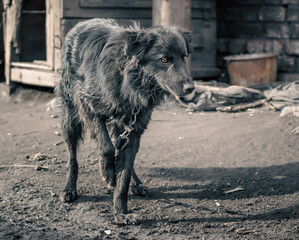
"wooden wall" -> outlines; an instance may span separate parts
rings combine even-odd
[[[191,7],[192,7],[191,14],[191,28],[193,35],[194,52],[192,55],[192,63],[193,75],[195,78],[206,77],[215,77],[219,74],[219,70],[216,67],[216,47],[217,43],[216,32],[217,28],[216,13],[216,0],[192,0]]]
[[[148,27],[152,26],[152,0],[63,0],[63,6],[61,28],[62,37],[64,37],[71,28],[77,23],[84,20],[97,17],[100,18],[111,18],[118,19],[121,24],[129,24],[131,20],[139,21],[142,27]],[[204,75],[211,75],[215,74],[216,58],[216,0],[192,0],[191,22],[191,26],[193,34],[193,41],[195,50],[192,56],[192,70],[194,77],[200,77]]]
[[[61,51],[62,43],[66,34],[74,25],[80,21],[93,18],[110,18],[117,19],[121,24],[126,25],[130,24],[132,20],[140,22],[141,27],[148,27],[152,26],[152,12],[153,0],[43,0],[43,2],[39,0],[27,0],[13,2],[18,4],[10,5],[11,0],[5,0],[5,22],[5,47],[6,51],[5,58],[6,61],[5,72],[6,81],[9,86],[12,81],[35,85],[48,86],[52,87],[60,76],[61,64]],[[210,72],[215,73],[216,57],[216,11],[215,0],[192,0],[191,21],[191,27],[193,35],[195,50],[192,56],[191,67],[192,76],[195,78],[211,76]],[[32,32],[28,35],[33,36],[40,35],[32,40],[41,40],[38,42],[28,40],[28,44],[24,44],[22,54],[16,51],[18,44],[11,45],[11,41],[15,39],[20,40],[20,36],[15,36],[18,32],[10,26],[20,26],[17,24],[12,24],[14,19],[20,19],[15,17],[11,19],[14,13],[20,13],[26,16],[30,14],[38,14],[43,16],[43,21],[37,22],[46,22],[46,27],[44,30],[44,24],[31,27],[30,22],[23,21],[23,27],[20,32],[21,34],[28,29]],[[27,2],[31,4],[36,3],[43,3],[42,9],[27,9],[25,6]],[[38,52],[32,52],[32,45],[36,46],[41,43],[43,45],[36,48],[47,50],[42,53]],[[14,8],[22,6],[23,1],[25,3],[23,11],[16,11]]]
[[[133,20],[139,21],[142,27],[150,27],[152,19],[152,0],[90,0],[64,0],[63,5],[62,33],[63,37],[77,22],[92,18],[109,18],[118,19],[120,23],[125,24],[129,24]]]

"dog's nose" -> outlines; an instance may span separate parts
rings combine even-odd
[[[189,94],[193,92],[195,88],[193,83],[186,83],[188,84],[184,84],[183,89],[185,94]]]

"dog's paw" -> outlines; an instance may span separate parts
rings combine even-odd
[[[116,225],[139,225],[141,223],[141,219],[139,218],[137,214],[118,214],[114,216],[114,221],[112,223]]]
[[[106,170],[102,172],[102,177],[103,181],[107,183],[107,187],[110,189],[113,189],[114,188],[116,184],[115,183],[115,173],[114,169],[111,169],[107,168]]]
[[[61,193],[60,196],[60,200],[63,202],[71,202],[77,199],[78,199],[78,195],[76,191],[70,192],[65,192],[65,191]]]
[[[131,185],[131,191],[134,195],[139,196],[148,196],[149,194],[149,190],[146,186],[142,185]]]

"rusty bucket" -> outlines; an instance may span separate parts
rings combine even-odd
[[[272,82],[276,81],[277,73],[277,54],[271,53],[258,53],[254,54],[247,54],[228,56],[224,58],[227,62],[228,71],[230,76],[231,84],[236,85],[247,87],[262,83]]]

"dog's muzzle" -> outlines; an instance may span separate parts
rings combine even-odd
[[[186,101],[190,101],[194,98],[195,94],[195,87],[193,83],[186,83],[188,84],[184,84],[183,89],[183,90],[185,94],[183,97],[184,100]]]
[[[195,87],[193,83],[186,83],[188,84],[184,84],[183,89],[184,93],[187,95],[191,94],[195,89]]]

